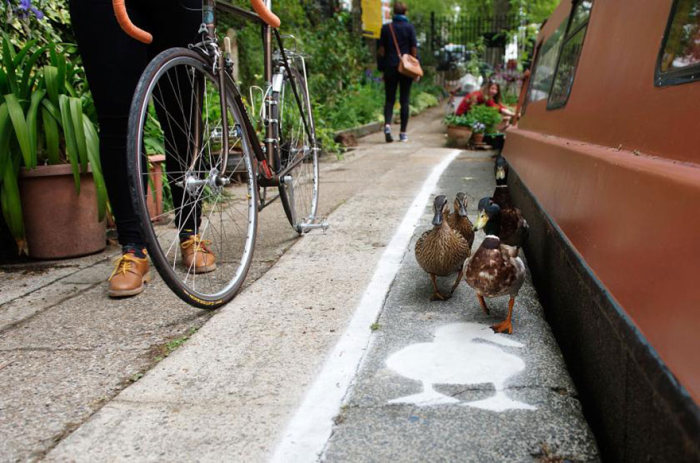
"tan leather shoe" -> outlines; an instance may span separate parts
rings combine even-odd
[[[195,274],[207,273],[216,269],[216,258],[208,246],[210,242],[206,240],[201,240],[200,236],[195,234],[186,240],[180,243],[182,254],[182,261],[184,266],[188,269],[193,270]]]
[[[148,258],[139,258],[130,253],[124,253],[116,262],[114,270],[109,279],[109,284],[108,295],[111,297],[124,297],[137,295],[143,291],[144,287],[144,283],[150,281],[149,262]]]

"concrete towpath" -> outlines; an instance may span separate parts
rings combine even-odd
[[[384,144],[381,133],[364,138],[357,153],[345,162],[323,165],[322,192],[332,229],[297,240],[275,234],[273,223],[257,245],[265,262],[234,301],[210,316],[180,305],[157,283],[144,295],[116,306],[105,299],[98,277],[79,295],[5,325],[0,346],[0,387],[0,427],[14,438],[0,446],[3,459],[61,461],[316,461],[531,461],[564,458],[574,461],[597,461],[598,455],[592,435],[583,418],[577,397],[529,281],[516,301],[513,336],[493,335],[487,327],[505,315],[505,300],[491,301],[492,317],[483,317],[471,289],[462,284],[449,302],[429,302],[430,282],[413,259],[413,242],[430,222],[430,200],[435,193],[468,192],[472,219],[477,201],[494,190],[489,153],[445,149],[439,108],[412,121],[409,143]],[[168,338],[154,326],[173,323],[182,329],[190,318],[204,319],[185,343],[139,378],[121,364],[120,351],[137,352],[143,357],[154,341],[145,332],[161,341]],[[69,323],[73,307],[91,314],[130,311],[141,314],[137,343],[131,343],[123,319],[101,327],[82,317]],[[21,438],[50,418],[56,431],[40,434],[30,446]],[[59,322],[68,338],[59,343],[60,330],[50,329],[52,311],[66,312]],[[0,307],[23,311],[21,290]],[[23,355],[39,355],[44,366],[38,373]],[[52,410],[61,406],[73,412],[41,417],[42,407]],[[94,257],[91,272],[101,275],[107,263]],[[497,379],[488,371],[501,364],[512,365]],[[161,310],[172,314],[155,322],[148,317]],[[62,394],[51,395],[51,386],[67,388]],[[36,290],[58,291],[53,282]],[[70,346],[72,357],[62,357],[62,347]],[[446,370],[463,372],[445,380]],[[75,329],[82,323],[99,332]],[[448,351],[451,361],[437,361]],[[481,370],[470,361],[483,361]],[[16,375],[28,385],[17,384]]]

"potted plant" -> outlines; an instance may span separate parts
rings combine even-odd
[[[458,116],[454,114],[449,114],[444,118],[444,122],[447,126],[447,130],[448,140],[457,144],[465,144],[470,138],[472,134],[472,131],[470,127],[471,121],[467,115],[462,115]]]
[[[0,151],[0,203],[5,221],[17,243],[18,251],[36,258],[56,258],[77,256],[99,251],[105,248],[105,229],[104,220],[107,198],[99,160],[99,142],[96,128],[89,115],[95,113],[89,94],[80,95],[75,86],[81,82],[78,67],[59,52],[54,44],[37,48],[34,39],[17,49],[4,34],[2,44],[2,59],[0,63]],[[37,65],[42,60],[47,64]]]
[[[476,146],[483,145],[483,141],[484,133],[490,133],[494,131],[496,126],[501,120],[501,116],[497,108],[484,105],[473,105],[468,114],[468,116],[472,122],[471,126],[473,134],[472,135],[472,144]]]

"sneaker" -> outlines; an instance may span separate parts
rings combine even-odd
[[[394,141],[394,140],[391,134],[391,129],[389,126],[385,126],[384,130],[385,136],[385,141],[388,143],[390,143]]]
[[[121,257],[116,260],[114,270],[109,278],[109,284],[108,295],[113,298],[118,297],[125,297],[137,295],[144,290],[144,283],[150,281],[149,262],[147,257],[137,257],[131,252],[124,252]]]
[[[400,133],[399,136],[399,141],[402,142],[408,142],[408,137],[406,133]]]
[[[182,262],[186,269],[191,269],[196,274],[211,272],[216,269],[216,258],[208,246],[210,242],[206,240],[201,240],[198,234],[193,234],[186,239],[181,241],[180,245],[182,253]]]

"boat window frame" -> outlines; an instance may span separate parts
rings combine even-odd
[[[574,17],[577,6],[585,0],[572,0],[572,7],[568,17],[566,31],[560,47],[555,70],[553,76],[547,100],[546,110],[551,110],[560,109],[567,105],[574,84],[578,68],[578,64],[582,53],[588,31],[588,27],[595,2],[595,0],[591,0],[591,9],[587,19],[574,30],[570,30]],[[562,102],[554,104],[551,102],[552,92],[554,87],[562,57],[562,53],[568,42],[578,34],[585,27],[584,35],[581,42],[581,49],[576,58],[571,84],[567,88],[566,96]]]
[[[669,71],[661,71],[664,52],[677,10],[678,4],[683,0],[674,0],[672,4],[657,59],[654,76],[654,86],[661,87],[684,84],[694,82],[700,80],[700,62],[694,64],[683,68]]]
[[[535,44],[533,56],[533,63],[530,68],[530,76],[528,80],[528,84],[527,89],[522,106],[520,113],[521,113],[521,117],[524,115],[530,101],[530,95],[534,79],[534,74],[536,70],[539,63],[540,56],[540,52],[543,44],[546,40],[541,40],[540,42]]]

